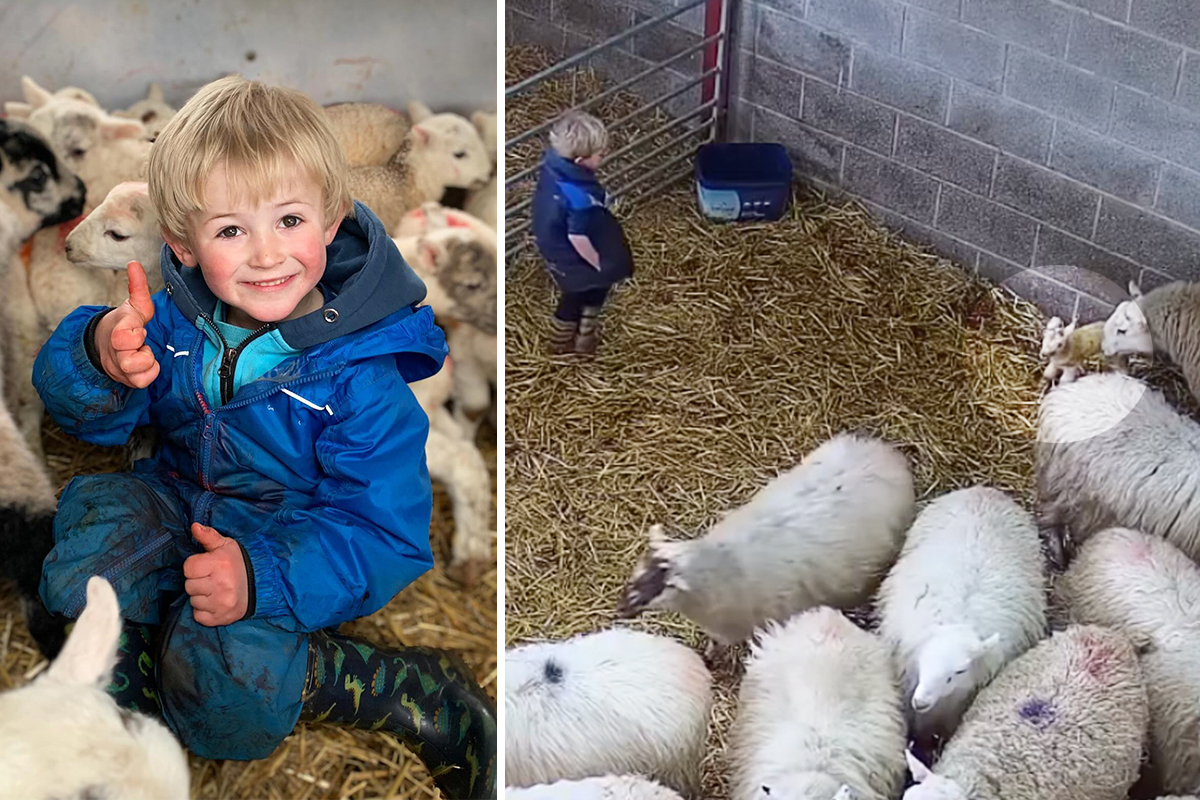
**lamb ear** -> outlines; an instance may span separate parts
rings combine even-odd
[[[409,116],[413,123],[419,123],[434,115],[430,108],[421,101],[414,100],[409,103]]]
[[[119,121],[110,115],[108,119],[104,119],[99,122],[99,128],[103,137],[108,139],[139,138],[145,135],[146,131],[141,122],[135,120]]]
[[[922,783],[933,775],[930,769],[912,754],[911,750],[906,750],[905,753],[907,763],[915,781],[918,783]]]
[[[15,119],[27,119],[34,109],[30,104],[16,101],[7,101],[4,105],[5,114],[9,117]]]
[[[439,242],[425,238],[421,238],[418,242],[418,250],[421,255],[422,260],[427,263],[421,265],[430,271],[435,271],[439,269],[443,258],[445,254],[445,250]]]
[[[1132,298],[1136,299],[1143,296],[1143,294],[1139,286],[1134,280],[1129,280],[1129,292]]]
[[[151,83],[149,87],[147,97],[146,99],[153,102],[164,103],[164,94],[160,85],[156,83]]]
[[[47,670],[46,675],[64,683],[78,685],[93,685],[103,689],[110,682],[122,626],[119,604],[112,586],[102,578],[93,575],[88,581],[86,587],[87,603],[58,656]]]
[[[650,545],[652,549],[656,549],[662,546],[670,543],[670,541],[663,531],[663,526],[656,523],[650,527],[647,534]]]
[[[53,98],[52,94],[38,85],[33,79],[28,76],[21,76],[22,87],[26,101],[35,109],[40,107]]]
[[[413,136],[415,147],[420,148],[426,147],[430,142],[430,136],[429,131],[419,125],[415,125],[410,129]]]

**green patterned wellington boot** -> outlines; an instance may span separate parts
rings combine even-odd
[[[160,626],[133,623],[125,621],[118,647],[117,660],[111,682],[105,691],[123,708],[161,719],[163,715],[157,689],[156,663],[158,652]]]
[[[323,630],[310,634],[308,672],[300,721],[331,723],[393,733],[425,764],[446,800],[495,800],[496,792],[497,728],[494,705],[475,681],[469,668],[452,652],[419,647],[385,649],[359,638]]]

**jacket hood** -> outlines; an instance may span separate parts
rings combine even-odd
[[[299,318],[279,323],[276,328],[289,346],[304,349],[365,329],[405,309],[410,316],[414,306],[426,297],[426,285],[405,261],[375,214],[356,199],[352,212],[344,218],[334,239],[326,248],[326,268],[319,285],[327,299],[322,308]],[[217,299],[205,282],[200,269],[185,267],[164,242],[160,258],[161,271],[168,293],[185,316],[194,322],[203,315],[212,318]]]
[[[551,148],[545,151],[544,160],[545,167],[557,178],[565,180],[571,183],[588,184],[594,184],[599,182],[597,174],[589,169],[579,166],[572,161],[560,155]]]

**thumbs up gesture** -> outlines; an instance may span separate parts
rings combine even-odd
[[[191,529],[192,535],[206,552],[190,556],[184,563],[185,590],[189,596],[195,621],[206,626],[220,626],[239,621],[246,614],[248,603],[248,586],[247,571],[240,547],[234,540],[224,536],[211,527],[193,523]]]
[[[133,388],[143,388],[150,385],[159,374],[159,365],[149,346],[145,344],[146,334],[145,324],[153,317],[154,311],[144,270],[140,262],[132,261],[127,265],[129,298],[104,316],[98,324],[94,335],[97,353],[107,375],[115,381]]]

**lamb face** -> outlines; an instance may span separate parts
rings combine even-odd
[[[117,185],[99,206],[65,238],[66,257],[76,265],[90,268],[124,270],[129,261],[137,260],[144,265],[149,276],[157,265],[163,242],[160,234],[158,220],[149,199],[148,186],[143,182],[128,182]]]
[[[77,217],[84,209],[85,185],[73,172],[59,161],[43,137],[25,124],[11,120],[0,119],[0,195],[0,201],[14,220],[11,231],[1,231],[19,243],[40,228],[64,222]]]

